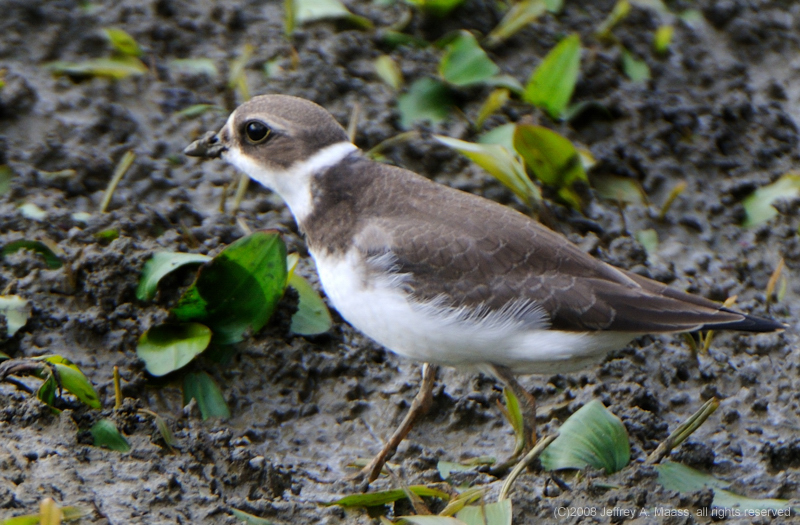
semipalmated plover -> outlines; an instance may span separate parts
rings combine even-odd
[[[287,95],[258,96],[236,108],[218,134],[211,131],[185,149],[186,155],[223,159],[284,198],[304,235],[329,301],[350,324],[393,352],[422,362],[489,371],[522,396],[530,426],[534,410],[533,399],[518,385],[514,374],[549,374],[573,371],[589,365],[641,335],[727,329],[754,332],[774,332],[785,328],[779,323],[745,314],[615,267],[591,257],[564,238],[525,215],[487,199],[438,184],[410,171],[370,160],[349,140],[346,132],[325,109],[309,101]],[[413,421],[413,412],[381,453],[366,470],[370,482],[377,476],[388,454],[399,444]],[[422,391],[411,408],[424,405],[436,372],[427,367]]]

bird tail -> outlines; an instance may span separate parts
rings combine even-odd
[[[753,316],[725,308],[720,308],[720,311],[739,315],[742,319],[726,322],[705,324],[699,329],[704,330],[732,330],[757,333],[783,332],[787,327],[785,324],[769,319]]]

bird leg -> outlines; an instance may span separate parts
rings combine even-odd
[[[531,450],[535,444],[537,439],[535,428],[536,416],[536,404],[534,396],[527,391],[516,379],[516,378],[509,368],[497,365],[492,365],[493,372],[517,398],[522,417],[521,440],[522,446],[517,448],[509,459],[491,470],[499,472],[506,469],[515,463],[516,459]]]
[[[367,485],[377,479],[386,462],[411,430],[415,421],[429,411],[432,400],[432,392],[439,366],[426,363],[423,366],[420,388],[402,422],[380,452],[373,458],[371,462],[358,473],[350,478],[355,481],[364,480]]]

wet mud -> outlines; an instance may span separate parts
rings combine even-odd
[[[138,302],[135,292],[141,267],[155,250],[213,253],[245,234],[230,211],[236,175],[220,162],[199,163],[182,155],[183,148],[203,132],[220,126],[239,99],[228,86],[227,71],[246,43],[254,47],[245,72],[252,93],[287,93],[317,101],[346,126],[355,105],[361,108],[355,143],[366,150],[401,132],[395,107],[396,93],[376,76],[371,61],[386,52],[400,64],[406,82],[437,74],[437,48],[388,48],[379,33],[409,10],[409,6],[347,1],[349,9],[372,20],[378,31],[360,31],[332,21],[305,25],[288,41],[283,34],[283,3],[162,0],[84,3],[75,1],[2,0],[0,22],[0,161],[16,173],[7,192],[0,196],[0,245],[22,238],[53,242],[69,269],[50,270],[36,253],[19,252],[0,261],[0,291],[28,298],[34,309],[26,326],[0,346],[12,358],[56,353],[75,361],[97,388],[104,410],[91,410],[66,396],[60,417],[12,384],[0,384],[0,518],[35,512],[44,497],[91,510],[79,523],[107,524],[237,523],[228,511],[233,507],[283,524],[377,524],[368,512],[320,505],[359,489],[345,479],[352,461],[376,453],[403,416],[419,384],[420,368],[373,344],[338,318],[330,334],[315,338],[289,337],[285,324],[277,321],[241,344],[226,364],[200,359],[189,368],[209,371],[221,386],[233,414],[229,420],[202,422],[196,409],[183,407],[179,376],[158,380],[148,377],[135,353],[138,336],[163,319],[193,275],[187,270],[165,279],[154,302]],[[531,70],[564,34],[579,32],[585,47],[574,101],[597,101],[605,110],[589,110],[570,123],[557,123],[514,99],[485,127],[526,119],[550,126],[589,149],[599,163],[592,173],[628,177],[641,183],[651,204],[619,206],[589,191],[585,217],[551,202],[547,207],[549,224],[598,258],[718,301],[737,295],[737,308],[787,323],[791,329],[777,335],[717,334],[709,353],[695,356],[681,337],[642,337],[581,373],[521,378],[539,400],[539,434],[549,433],[586,402],[597,398],[622,419],[631,437],[632,464],[613,476],[591,471],[565,489],[537,468],[520,476],[513,493],[514,523],[709,523],[702,517],[561,516],[559,508],[702,508],[710,503],[708,491],[683,496],[662,488],[644,458],[707,399],[718,397],[721,408],[674,454],[674,459],[733,482],[732,490],[754,497],[800,498],[798,338],[800,252],[798,198],[779,202],[780,215],[762,227],[742,228],[744,196],[798,166],[800,7],[790,2],[699,1],[702,18],[689,24],[637,5],[613,32],[626,48],[647,61],[653,78],[646,83],[631,83],[621,69],[619,48],[591,37],[615,3],[566,1],[562,14],[544,16],[489,54],[503,70],[525,83]],[[492,377],[448,369],[438,379],[433,406],[392,459],[399,476],[409,484],[438,482],[437,461],[509,455],[515,442],[496,404],[501,388]],[[439,125],[422,127],[422,136],[386,149],[387,160],[437,180],[525,210],[504,187],[470,163],[428,138],[429,131],[473,141],[476,135],[463,116],[456,115]],[[107,27],[122,27],[142,45],[148,73],[122,80],[57,78],[43,66],[50,61],[109,56],[112,50],[99,31]],[[314,270],[292,218],[278,198],[252,183],[237,215],[250,229],[277,228],[303,258],[299,271],[314,281]],[[487,33],[502,16],[493,3],[471,0],[441,23],[414,12],[408,30],[429,41],[462,27]],[[114,418],[133,448],[124,455],[90,446],[89,426],[102,417]],[[127,150],[137,155],[104,214],[97,211],[114,167]],[[659,59],[650,51],[653,30],[670,19],[677,29],[669,55]],[[783,257],[788,285],[785,296],[766,313],[768,279]],[[489,89],[472,88],[459,95],[460,112],[473,121]],[[217,75],[171,69],[171,59],[210,58],[219,70]],[[164,417],[180,444],[169,452],[154,424],[136,409],[146,408]],[[652,227],[659,234],[658,250],[649,257],[633,234]],[[126,404],[113,411],[112,367],[119,366]],[[659,207],[681,181],[688,184],[663,221],[657,219]],[[225,108],[188,119],[178,111],[203,102]],[[23,216],[19,206],[33,203],[45,212],[41,219]],[[495,478],[478,472],[464,480],[487,485]],[[411,512],[404,503],[382,511],[391,516]],[[667,1],[672,13],[699,5]],[[380,478],[375,488],[395,487],[391,478]],[[219,211],[224,191],[229,195],[226,212]],[[98,233],[117,229],[117,239]]]

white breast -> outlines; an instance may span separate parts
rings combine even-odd
[[[546,374],[566,372],[586,367],[599,359],[608,351],[621,348],[636,335],[617,332],[565,332],[546,329],[546,320],[543,315],[541,324],[515,322],[501,313],[478,316],[432,304],[422,304],[412,301],[393,278],[374,278],[366,269],[356,250],[351,250],[344,257],[328,256],[312,252],[323,287],[332,304],[351,325],[395,353],[421,361],[458,367],[484,369],[488,364],[503,365],[520,374]]]

